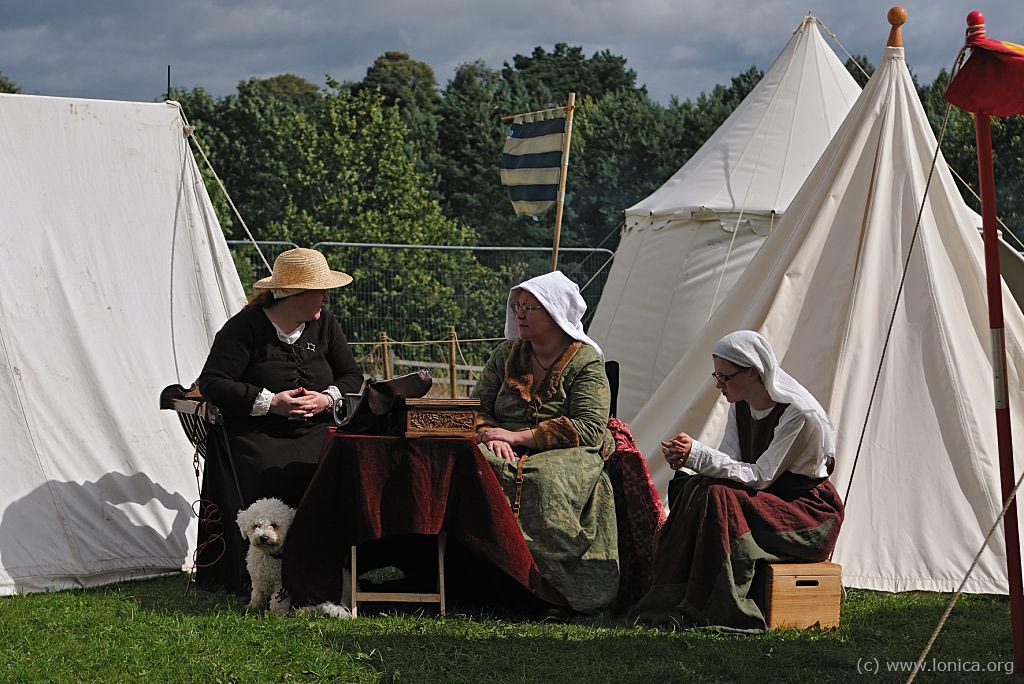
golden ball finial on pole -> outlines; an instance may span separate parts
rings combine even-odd
[[[907,10],[899,6],[894,6],[887,12],[887,19],[891,26],[891,29],[888,38],[887,47],[903,47],[901,27],[907,20]]]

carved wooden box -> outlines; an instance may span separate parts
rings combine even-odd
[[[476,398],[405,398],[398,412],[398,430],[404,437],[445,436],[474,436],[476,419],[480,406],[480,400]]]

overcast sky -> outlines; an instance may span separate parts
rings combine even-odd
[[[322,86],[326,73],[340,80],[360,80],[377,55],[397,49],[431,65],[442,88],[460,63],[482,59],[495,69],[517,54],[562,42],[582,46],[588,55],[605,48],[624,57],[654,98],[665,103],[672,94],[689,99],[753,65],[766,69],[809,9],[818,16],[852,54],[865,54],[876,64],[887,37],[885,14],[892,0],[820,0],[816,3],[772,0],[523,0],[498,3],[487,0],[176,0],[0,0],[0,70],[19,83],[25,93],[150,101],[164,93],[167,64],[171,64],[174,86],[201,86],[215,95],[230,94],[240,80],[292,72]],[[990,0],[986,3],[955,0],[912,0],[904,4],[910,15],[903,32],[908,64],[924,81],[931,81],[940,68],[949,67],[963,41],[966,13],[974,8],[985,11],[990,37],[1024,43],[1024,3],[1020,0]],[[843,49],[828,39],[843,61]]]

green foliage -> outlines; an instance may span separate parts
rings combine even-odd
[[[376,59],[368,69],[365,78],[356,87],[357,91],[379,92],[387,104],[397,106],[407,130],[406,143],[407,154],[414,160],[417,171],[425,178],[433,182],[437,167],[438,110],[441,105],[437,82],[432,68],[427,64],[410,58],[406,52],[388,51]]]
[[[7,682],[589,682],[799,682],[904,681],[907,677],[886,672],[890,663],[915,662],[950,597],[929,593],[881,594],[852,589],[842,605],[842,626],[837,630],[777,630],[754,638],[691,630],[676,633],[632,626],[625,620],[609,616],[581,618],[565,624],[504,620],[485,615],[450,612],[443,620],[421,612],[391,613],[343,621],[309,613],[283,617],[247,615],[241,598],[184,590],[184,578],[180,575],[83,591],[65,591],[0,599],[0,680]],[[1007,598],[965,595],[960,600],[931,651],[932,663],[979,665],[982,672],[925,673],[922,681],[1007,682],[1006,664],[1013,661]],[[864,673],[863,665],[876,660],[885,674]],[[1004,669],[986,672],[989,663]]]
[[[550,54],[542,47],[536,47],[530,56],[516,55],[511,64],[505,63],[502,73],[503,79],[528,96],[534,109],[559,106],[565,103],[567,94],[571,92],[597,99],[620,90],[637,90],[646,95],[646,87],[636,87],[636,73],[631,69],[626,68],[626,58],[606,50],[594,53],[590,58],[586,57],[581,47],[558,42]]]
[[[1024,237],[1024,115],[1002,118],[991,118],[991,129],[994,173],[996,181],[997,212],[1004,222],[1018,238]],[[980,213],[980,204],[973,193],[979,192],[974,118],[971,114],[951,106],[942,145],[943,155],[949,165],[970,187],[966,188],[958,181],[958,186],[967,204]],[[931,84],[919,87],[919,93],[936,137],[941,130],[948,105],[943,96],[949,80],[949,73],[942,69]],[[1020,249],[1020,243],[1006,235],[1013,247]]]
[[[764,75],[754,66],[693,99],[653,102],[623,57],[604,51],[587,56],[581,48],[558,43],[551,51],[539,47],[494,70],[480,60],[461,65],[440,93],[431,67],[401,52],[386,52],[369,67],[363,81],[349,85],[330,81],[324,90],[291,74],[241,82],[235,95],[215,99],[201,89],[175,91],[220,176],[258,239],[280,239],[307,246],[319,242],[384,242],[406,244],[550,246],[554,211],[536,221],[515,215],[499,182],[499,163],[507,126],[501,116],[562,104],[570,90],[578,93],[561,245],[602,246],[613,249],[623,210],[656,190],[702,146]],[[440,339],[454,323],[461,338],[497,336],[502,330],[504,290],[525,273],[542,270],[548,257],[525,258],[503,270],[483,268],[471,253],[328,249],[332,263],[355,274],[358,283],[340,293],[335,306],[356,340],[376,339],[382,311],[388,315],[387,333],[395,339]],[[992,122],[1000,213],[1015,231],[1023,227],[1024,211],[1024,118],[1014,117]],[[976,187],[973,119],[964,112],[951,111],[942,152],[951,166]],[[943,123],[945,72],[918,90],[936,133]],[[245,237],[208,171],[202,171],[226,235],[237,240]],[[875,68],[864,56],[855,56],[846,65],[860,83]]]
[[[353,92],[331,79],[313,106],[275,93],[264,80],[240,83],[237,95],[214,101],[201,90],[177,94],[197,128],[197,134],[258,240],[285,240],[307,246],[324,242],[359,242],[413,244],[464,245],[476,243],[476,234],[444,215],[405,150],[407,131],[396,107],[387,105],[376,91]],[[332,305],[354,340],[376,339],[382,310],[393,322],[386,332],[396,339],[436,339],[447,335],[448,325],[457,324],[460,337],[492,336],[504,320],[504,301],[493,295],[500,275],[482,267],[469,251],[437,253],[418,250],[363,250],[357,263],[346,262],[342,250],[324,247],[333,266],[352,273],[357,284],[339,291]],[[237,239],[243,238],[223,202],[215,203],[219,218]],[[221,191],[204,175],[211,196],[221,197]]]
[[[876,67],[865,55],[854,55],[846,60],[844,65],[847,70],[860,87],[864,88]]]
[[[572,237],[580,244],[594,245],[621,222],[623,210],[650,194],[678,169],[681,157],[678,142],[682,136],[682,119],[675,110],[652,104],[643,92],[622,89],[597,100],[587,97],[581,101],[575,116],[573,154],[570,165],[569,186],[573,188],[571,217],[577,229]]]
[[[263,93],[267,96],[278,100],[289,105],[296,110],[305,111],[311,111],[318,106],[320,98],[319,88],[312,83],[300,77],[290,74],[283,74],[266,79],[253,81],[254,86],[261,88]]]
[[[22,92],[21,89],[16,82],[11,79],[2,72],[0,72],[0,93],[16,94]]]
[[[379,95],[366,92],[351,94],[330,81],[315,119],[297,113],[279,151],[292,175],[288,190],[281,200],[284,218],[267,226],[267,236],[309,244],[326,241],[413,244],[463,245],[475,243],[474,233],[444,216],[406,154],[404,144],[405,128],[395,108],[386,106]],[[470,254],[378,249],[367,253],[351,275],[365,283],[377,279],[376,274],[389,273],[389,281],[378,288],[371,307],[408,322],[403,328],[387,330],[390,336],[400,339],[435,339],[446,335],[448,325],[458,320],[460,335],[474,337],[492,334],[498,319],[503,320],[504,303],[494,299],[490,272],[480,266]],[[354,288],[339,291],[337,306],[350,313],[359,308]],[[376,330],[352,330],[357,340],[375,336]],[[478,315],[467,318],[464,307]]]
[[[497,72],[479,61],[460,66],[445,90],[441,106],[438,142],[440,186],[443,190],[443,202],[446,212],[474,229],[480,237],[481,244],[543,246],[551,243],[552,225],[550,220],[537,222],[525,217],[516,216],[500,183],[499,168],[503,143],[508,131],[508,123],[501,120],[502,115],[528,108],[522,99],[515,99],[511,85]]]
[[[564,104],[567,91],[578,91],[562,237],[563,246],[597,246],[616,229],[624,209],[642,199],[668,179],[717,128],[762,77],[763,72],[753,67],[734,78],[730,86],[719,86],[690,103],[674,100],[667,108],[651,100],[644,87],[635,85],[635,72],[626,67],[626,59],[604,51],[587,58],[581,48],[558,44],[551,53],[537,47],[530,56],[518,55],[499,72],[479,62],[462,65],[442,95],[439,143],[445,209],[452,215],[474,227],[486,243],[510,245],[550,245],[552,238],[553,212],[537,221],[515,216],[498,183],[498,163],[507,128],[499,115]],[[616,247],[612,239],[603,246]]]

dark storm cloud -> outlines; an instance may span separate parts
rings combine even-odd
[[[672,94],[691,98],[753,65],[767,69],[810,4],[779,0],[702,2],[657,0],[575,1],[526,0],[502,4],[480,0],[388,0],[352,2],[318,0],[215,2],[210,0],[67,2],[42,1],[34,3],[0,2],[0,68],[27,92],[85,97],[151,100],[163,93],[166,64],[172,64],[176,86],[202,86],[217,96],[232,92],[239,80],[292,72],[320,84],[327,73],[341,80],[359,80],[376,57],[387,50],[401,50],[433,66],[442,87],[460,63],[481,59],[494,67],[539,45],[549,49],[558,41],[582,46],[588,54],[605,49],[624,56],[654,97],[665,102]],[[905,4],[911,14],[904,33],[909,66],[926,82],[950,64],[962,41],[965,14],[975,6],[956,0],[917,0]],[[850,52],[878,60],[889,28],[884,19],[890,2],[826,0],[810,8],[835,33]],[[985,6],[991,36],[1024,42],[1024,15],[1017,0],[993,0]],[[842,48],[831,42],[842,60]]]

